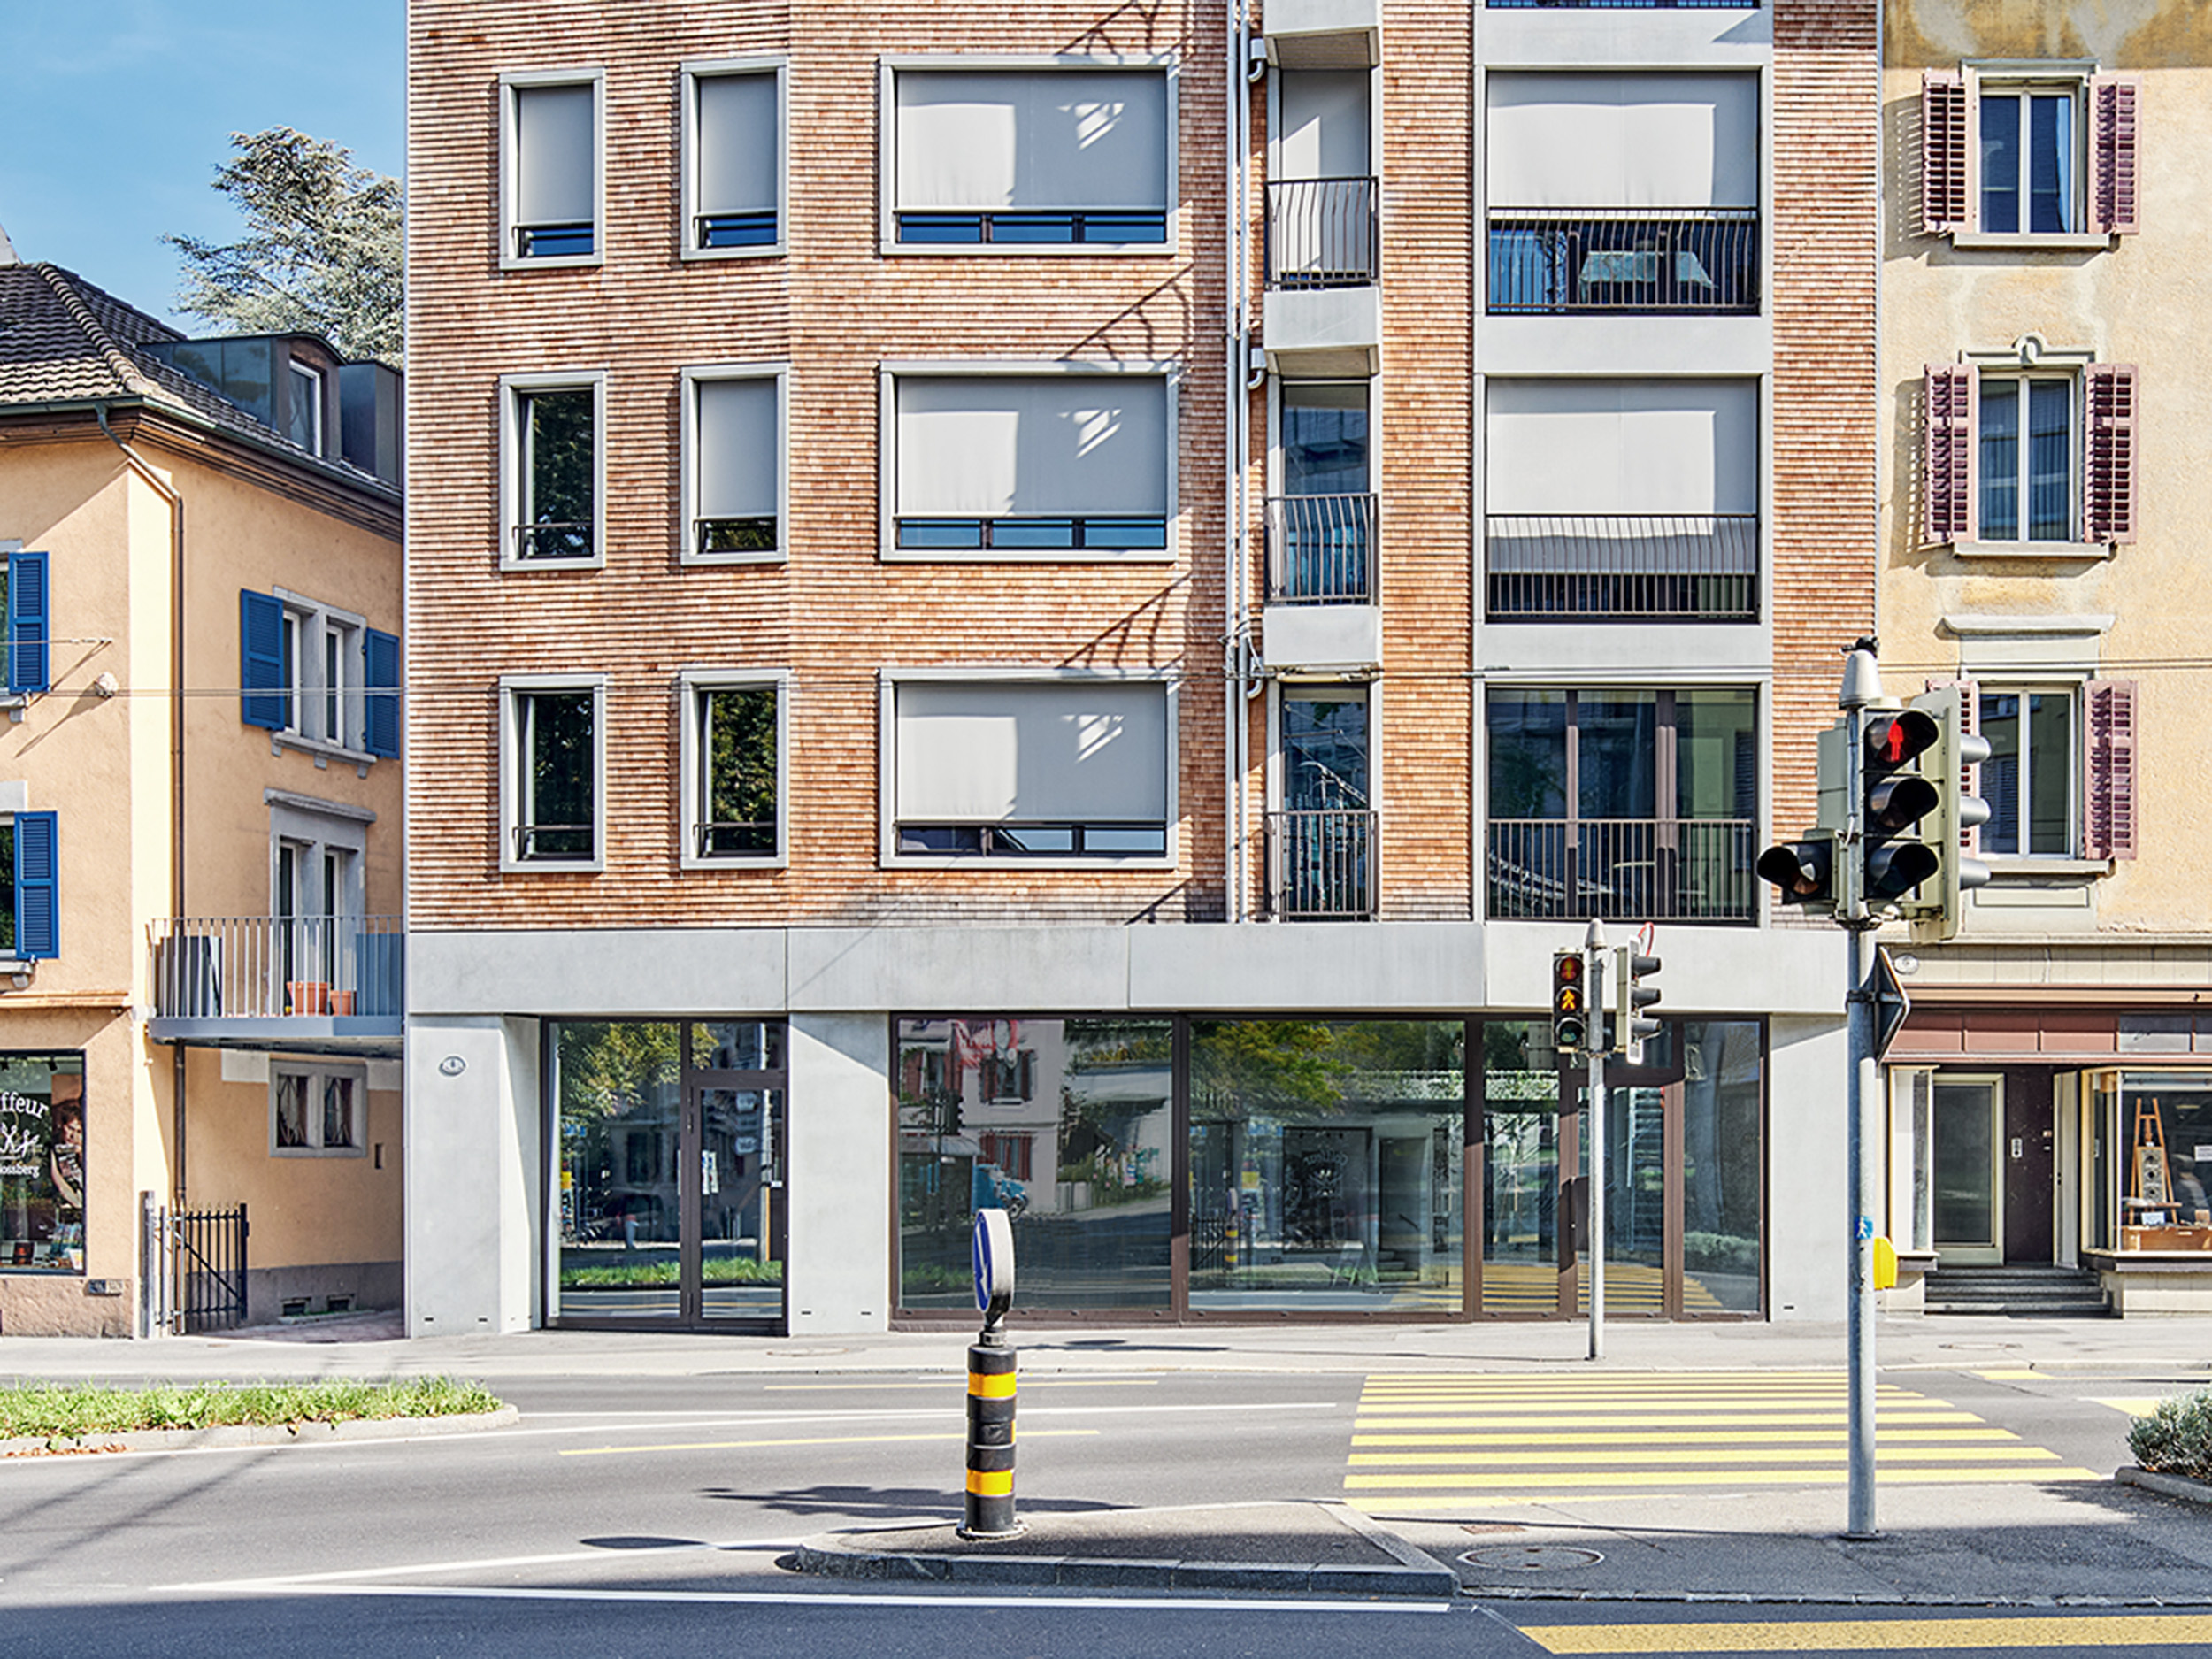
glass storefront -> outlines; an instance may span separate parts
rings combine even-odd
[[[81,1273],[84,1266],[84,1215],[87,1156],[83,1055],[10,1055],[0,1056],[0,1271]]]
[[[2131,1070],[2098,1074],[2092,1081],[2089,1171],[2085,1196],[2085,1241],[2090,1248],[2124,1251],[2212,1252],[2212,1071]]]

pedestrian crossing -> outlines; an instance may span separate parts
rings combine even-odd
[[[1485,1263],[1481,1271],[1481,1313],[1486,1316],[1558,1316],[1561,1271],[1553,1264],[1534,1263]],[[1663,1275],[1659,1268],[1636,1263],[1609,1263],[1605,1273],[1608,1312],[1625,1316],[1665,1314]],[[1460,1281],[1456,1276],[1393,1289],[1387,1307],[1393,1312],[1427,1312],[1440,1317],[1457,1317],[1462,1304]],[[1684,1278],[1684,1309],[1688,1313],[1721,1313],[1730,1310],[1694,1274]],[[1576,1271],[1576,1306],[1586,1307],[1587,1268],[1578,1263]]]
[[[1847,1404],[1844,1375],[1828,1371],[1705,1371],[1656,1374],[1532,1374],[1478,1377],[1382,1373],[1366,1379],[1355,1424],[1344,1491],[1352,1506],[1375,1513],[1435,1513],[1472,1506],[1846,1484],[1847,1478]],[[1878,1485],[1967,1485],[2093,1480],[2099,1476],[1948,1402],[1892,1384],[1881,1384],[1877,1395]]]

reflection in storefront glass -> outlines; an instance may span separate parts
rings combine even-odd
[[[679,1024],[659,1022],[563,1022],[556,1026],[553,1050],[559,1154],[560,1266],[556,1310],[561,1316],[644,1319],[679,1318],[680,1312],[679,1164],[681,1088]]]
[[[1461,1208],[1465,1028],[1462,1022],[1194,1021],[1191,1027],[1190,1239],[1189,1302],[1194,1310],[1423,1311],[1449,1317],[1460,1311],[1463,1251]]]
[[[12,1271],[81,1272],[84,1263],[84,1194],[86,1180],[86,1126],[82,1055],[0,1056],[0,1266]]]
[[[898,1096],[902,1308],[973,1310],[969,1242],[975,1209],[1001,1206],[1012,1217],[1021,1309],[1165,1308],[1171,1300],[1173,1025],[1164,1018],[1043,1019],[975,1017],[900,1020],[895,1079]]]
[[[1761,1026],[1753,1021],[1690,1020],[1678,1026],[1683,1046],[1683,1232],[1684,1313],[1693,1317],[1702,1311],[1755,1312],[1759,1310],[1763,1176]]]
[[[1483,1025],[1485,1107],[1481,1127],[1482,1254],[1479,1307],[1485,1315],[1556,1315],[1559,1310],[1563,1209],[1560,1132],[1560,1061],[1550,1045],[1549,1026],[1533,1021],[1490,1021]],[[1571,1248],[1571,1215],[1565,1240]]]
[[[2116,1119],[2105,1130],[2118,1155],[2120,1249],[2212,1252],[2212,1073],[2130,1071],[2123,1073]]]

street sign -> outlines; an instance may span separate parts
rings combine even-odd
[[[1015,1255],[1010,1218],[1005,1209],[986,1208],[974,1211],[972,1252],[976,1305],[987,1317],[987,1325],[995,1325],[1010,1307],[1015,1282]]]
[[[1878,1063],[1884,1058],[1909,1014],[1910,1003],[1886,947],[1877,946],[1872,987],[1874,1008],[1874,1056]]]

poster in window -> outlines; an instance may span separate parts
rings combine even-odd
[[[44,1056],[0,1056],[0,1271],[80,1272],[83,1271],[86,1144],[83,1061],[81,1055]]]

